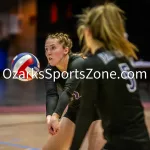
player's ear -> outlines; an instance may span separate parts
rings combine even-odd
[[[67,47],[65,47],[64,52],[65,55],[69,53],[69,48]]]

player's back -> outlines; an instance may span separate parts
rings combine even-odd
[[[108,141],[111,140],[119,139],[139,141],[148,141],[148,133],[145,125],[143,109],[140,99],[136,79],[132,75],[136,73],[133,68],[125,57],[118,53],[112,53],[108,51],[100,49],[93,57],[89,58],[89,63],[93,63],[94,69],[96,71],[100,71],[102,77],[97,81],[99,92],[96,104],[100,111],[99,112],[101,116],[102,120],[102,124],[104,129],[104,135]],[[130,72],[125,71],[131,71]]]

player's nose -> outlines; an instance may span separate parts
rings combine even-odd
[[[53,55],[52,54],[51,50],[47,50],[47,55],[49,56]]]

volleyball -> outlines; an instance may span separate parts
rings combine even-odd
[[[24,52],[26,53],[21,53],[17,55],[13,58],[11,66],[11,70],[13,74],[15,77],[15,79],[19,79],[21,81],[30,81],[37,77],[37,75],[40,69],[40,64],[38,59],[37,58],[37,57],[30,53]]]

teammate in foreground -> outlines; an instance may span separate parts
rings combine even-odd
[[[107,142],[103,150],[150,150],[150,141],[147,128],[145,122],[144,111],[140,100],[138,88],[136,81],[136,79],[132,77],[132,72],[128,71],[134,71],[133,67],[129,64],[128,58],[132,57],[137,59],[135,51],[137,48],[130,42],[124,37],[125,30],[124,25],[124,12],[113,3],[108,3],[106,4],[89,9],[84,12],[79,16],[79,20],[78,33],[80,40],[84,40],[84,52],[88,52],[89,49],[92,54],[92,56],[86,59],[84,63],[84,71],[86,72],[85,77],[88,73],[87,68],[94,69],[90,75],[94,79],[85,79],[83,83],[82,92],[82,96],[80,108],[77,119],[76,124],[75,134],[72,143],[71,150],[78,150],[80,146],[87,131],[94,113],[97,112],[100,116],[102,120],[102,124],[104,131],[104,136]],[[102,76],[102,71],[106,71],[108,74],[108,77],[106,73]]]

